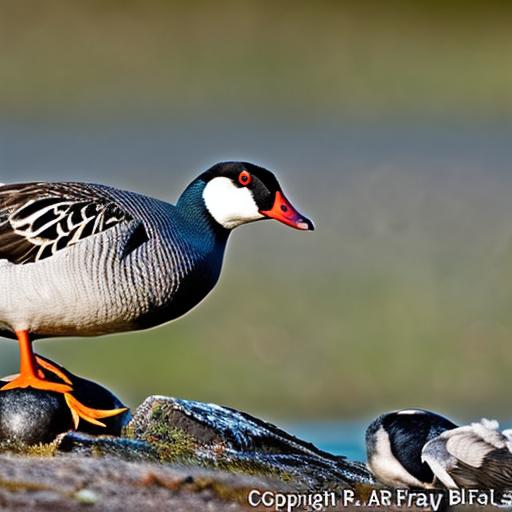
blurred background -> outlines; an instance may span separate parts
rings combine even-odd
[[[512,385],[512,131],[512,4],[507,2],[291,1],[27,1],[0,4],[0,181],[77,180],[110,184],[174,202],[187,184],[203,170],[219,160],[245,159],[274,169],[290,199],[317,223],[315,233],[300,233],[272,221],[243,227],[233,234],[219,285],[193,313],[171,324],[150,331],[97,338],[37,342],[37,350],[77,373],[107,384],[133,407],[149,394],[164,394],[225,404],[271,420],[327,448],[362,457],[363,426],[378,413],[402,407],[429,407],[462,422],[484,416],[510,420],[509,391]],[[0,373],[15,372],[19,360],[15,343],[0,343]]]

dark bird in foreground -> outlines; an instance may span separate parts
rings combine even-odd
[[[483,419],[479,422],[459,427],[450,421],[435,413],[423,410],[402,410],[382,415],[368,427],[366,435],[368,466],[380,482],[392,487],[431,488],[437,487],[491,489],[502,491],[512,489],[512,430],[499,431],[499,425],[496,421]]]
[[[246,162],[226,162],[215,165],[189,184],[175,205],[156,199],[102,185],[69,182],[51,183],[26,183],[0,186],[0,336],[18,338],[20,349],[20,374],[1,390],[29,387],[63,393],[74,416],[97,423],[99,419],[120,413],[122,409],[103,411],[85,407],[72,395],[72,384],[61,370],[33,354],[32,340],[44,337],[71,336],[90,336],[149,328],[172,320],[189,311],[209,293],[218,280],[227,241],[232,229],[246,223],[272,218],[299,230],[314,230],[312,222],[297,211],[286,198],[276,178],[270,171]],[[61,382],[57,383],[45,378],[43,370],[53,372]]]

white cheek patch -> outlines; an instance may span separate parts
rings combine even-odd
[[[203,192],[203,197],[206,207],[214,219],[226,229],[231,229],[245,223],[255,221],[265,217],[259,211],[256,203],[250,190],[245,187],[237,187],[229,178],[223,177],[217,177],[208,182]]]

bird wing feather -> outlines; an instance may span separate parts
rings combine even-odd
[[[458,460],[456,464],[451,471],[450,474],[460,487],[470,487],[482,489],[486,489],[507,490],[512,488],[512,454],[506,449],[494,449],[486,455],[480,467],[475,467]]]
[[[52,256],[58,251],[74,245],[87,238],[112,228],[121,223],[134,220],[132,216],[116,203],[101,187],[88,184],[70,183],[28,183],[0,186],[0,259],[5,259],[16,264],[32,263]]]
[[[425,445],[422,452],[422,459],[429,464],[437,478],[447,487],[475,488],[486,489],[512,489],[512,454],[506,446],[502,434],[496,429],[487,427],[483,424],[474,424],[445,432]]]

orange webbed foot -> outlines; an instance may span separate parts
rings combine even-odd
[[[48,361],[36,355],[35,357],[37,364],[39,367],[52,373],[60,379],[71,387],[72,383],[68,376],[59,368],[55,366]]]
[[[0,390],[3,391],[19,388],[24,388],[31,387],[31,388],[49,391],[53,391],[59,393],[68,393],[72,391],[72,387],[67,384],[61,384],[43,379],[35,375],[27,374],[21,374],[3,386]]]
[[[80,419],[99,426],[106,427],[106,425],[98,420],[118,415],[126,411],[126,407],[108,410],[95,409],[85,406],[69,393],[65,393],[64,396],[72,415],[75,428],[75,430],[78,426]]]

